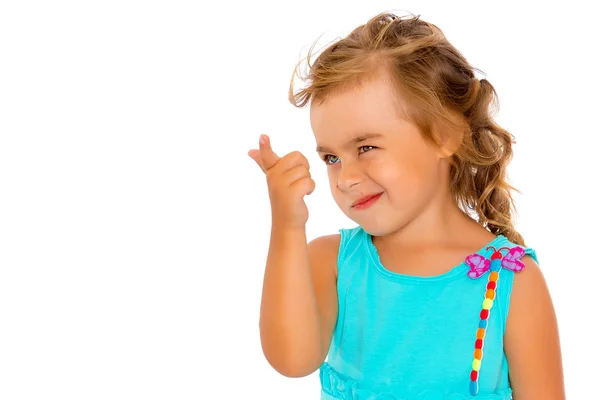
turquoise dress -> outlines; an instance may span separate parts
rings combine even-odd
[[[508,375],[508,366],[503,347],[503,341],[514,274],[524,267],[519,258],[526,254],[538,261],[534,250],[516,245],[503,236],[498,236],[478,252],[468,256],[463,263],[441,275],[426,277],[406,275],[391,272],[382,265],[370,235],[358,226],[351,229],[340,229],[341,238],[338,259],[338,316],[327,358],[320,368],[321,399],[374,400],[507,400],[512,398]]]

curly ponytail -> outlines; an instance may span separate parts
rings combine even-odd
[[[453,192],[462,209],[471,210],[477,214],[479,223],[486,227],[495,235],[502,234],[515,243],[524,245],[524,238],[515,230],[513,216],[516,211],[511,191],[516,189],[507,182],[506,169],[513,156],[512,146],[514,139],[510,133],[494,122],[491,114],[497,110],[498,104],[497,94],[493,86],[485,79],[480,80],[474,79],[472,93],[474,99],[473,103],[465,113],[470,129],[470,135],[465,135],[462,145],[453,157],[451,169],[452,185]]]

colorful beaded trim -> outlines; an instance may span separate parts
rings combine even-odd
[[[483,356],[483,349],[484,339],[488,323],[489,316],[496,294],[497,281],[502,267],[516,272],[520,272],[525,268],[525,264],[519,259],[526,253],[522,247],[518,246],[512,248],[504,247],[497,249],[491,245],[485,250],[493,249],[494,251],[490,259],[478,254],[474,254],[470,255],[466,258],[466,262],[469,267],[468,276],[473,279],[478,278],[491,269],[489,276],[481,312],[479,326],[476,333],[476,337],[474,355],[474,359],[472,363],[472,370],[470,374],[470,383],[469,388],[472,396],[476,396],[479,390],[478,383],[479,373]],[[503,256],[502,250],[508,250],[507,254]]]

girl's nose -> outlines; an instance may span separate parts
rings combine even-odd
[[[359,168],[354,167],[351,165],[343,166],[338,176],[337,187],[343,190],[347,190],[361,182],[363,179],[363,175]]]

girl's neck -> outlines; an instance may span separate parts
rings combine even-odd
[[[447,201],[443,202],[433,202],[420,214],[407,224],[386,235],[373,237],[373,242],[385,247],[389,246],[409,248],[429,247],[459,240],[463,242],[485,243],[492,240],[495,236],[462,211],[454,201]]]

